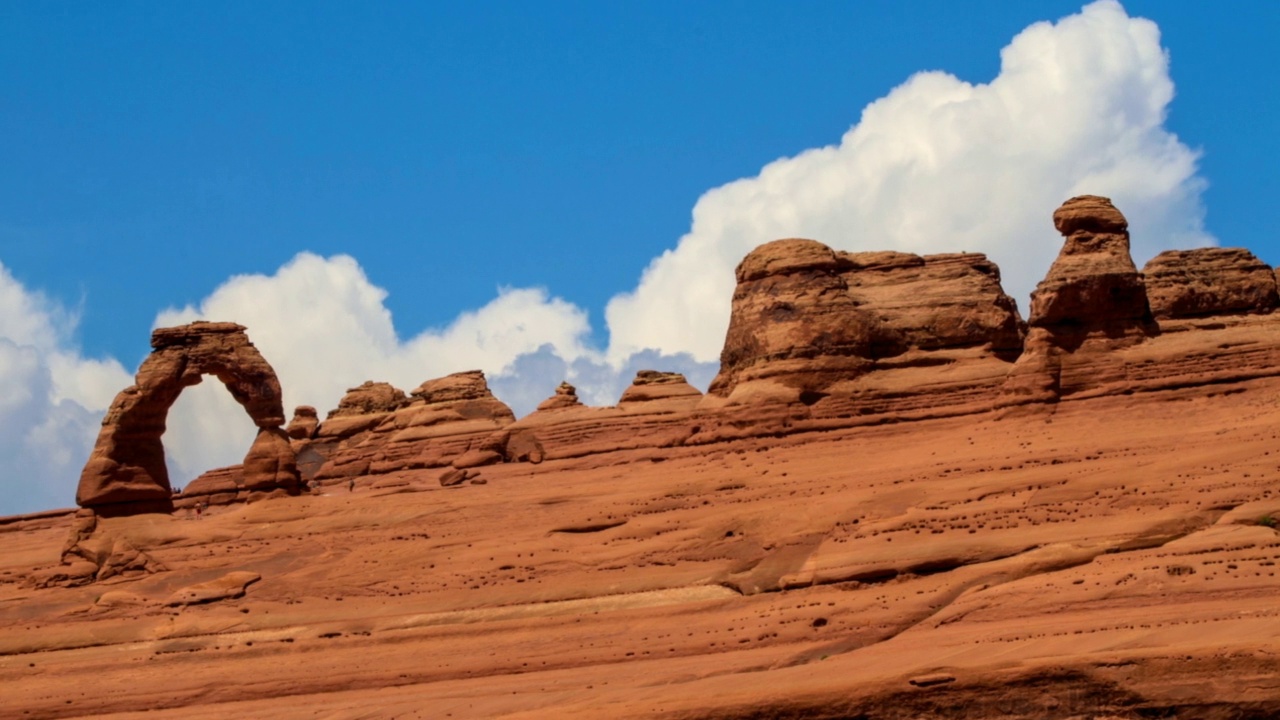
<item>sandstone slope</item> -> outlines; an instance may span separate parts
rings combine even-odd
[[[409,394],[375,381],[353,389],[322,422],[313,408],[299,408],[282,438],[313,490],[298,497],[240,494],[252,464],[213,471],[184,491],[174,512],[101,512],[102,506],[0,520],[0,675],[3,717],[812,718],[1014,717],[1025,718],[1271,717],[1280,715],[1280,531],[1280,371],[1274,274],[1245,251],[1213,248],[1161,255],[1139,273],[1128,254],[1127,222],[1105,198],[1087,196],[1067,201],[1054,218],[1065,239],[1063,252],[1034,296],[1026,331],[989,261],[974,255],[847,254],[804,239],[769,243],[743,260],[720,376],[705,396],[673,372],[642,371],[613,408],[585,407],[566,382],[530,416],[516,420],[475,371],[428,381]]]

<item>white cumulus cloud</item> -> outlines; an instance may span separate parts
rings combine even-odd
[[[0,263],[0,514],[19,513],[72,505],[80,471],[92,448],[102,416],[117,391],[132,383],[132,378],[117,361],[84,358],[71,341],[78,318],[75,313],[23,285]]]
[[[1202,181],[1196,174],[1198,156],[1163,126],[1174,89],[1156,24],[1129,16],[1115,0],[1100,0],[1055,23],[1039,22],[1021,31],[1001,53],[1001,73],[989,83],[974,85],[942,72],[921,72],[870,105],[837,143],[771,162],[756,175],[707,191],[694,206],[690,232],[648,266],[634,291],[613,297],[606,312],[610,338],[609,357],[616,362],[643,348],[690,353],[701,362],[717,359],[727,325],[736,263],[757,244],[784,237],[809,237],[847,251],[893,249],[910,252],[984,252],[1001,266],[1006,288],[1025,312],[1028,296],[1062,246],[1049,218],[1063,199],[1086,193],[1110,196],[1130,220],[1135,259],[1140,263],[1162,249],[1213,243],[1203,230]]]

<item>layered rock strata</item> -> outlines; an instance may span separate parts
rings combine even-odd
[[[107,512],[131,512],[142,508],[167,509],[171,507],[171,490],[162,441],[168,411],[184,388],[200,383],[205,374],[216,376],[244,408],[259,430],[245,458],[242,486],[254,491],[295,490],[298,480],[293,451],[283,430],[284,419],[280,385],[274,371],[249,340],[242,326],[232,323],[195,322],[188,325],[154,330],[151,338],[152,352],[138,370],[134,384],[119,393],[104,417],[98,439],[81,475],[76,501],[81,506]]]
[[[1014,301],[1001,289],[999,269],[983,255],[966,253],[924,256],[895,252],[840,253],[814,240],[791,239],[766,243],[749,254],[737,267],[737,284],[719,373],[710,387],[706,408],[786,403],[810,406],[796,417],[844,417],[891,412],[935,411],[940,407],[987,403],[1021,348],[1023,329]]]
[[[1067,201],[1054,212],[1054,225],[1066,240],[1057,258],[1032,295],[1029,329],[1023,353],[1004,386],[1002,405],[1059,401],[1063,396],[1085,391],[1106,391],[1108,386],[1122,385],[1125,375],[1123,364],[1115,362],[1114,351],[1142,342],[1158,332],[1149,307],[1144,280],[1131,259],[1127,219],[1105,197],[1080,195]]]
[[[1174,250],[1162,252],[1146,264],[1143,269],[1152,314],[1159,320],[1250,313],[1269,313],[1279,305],[1275,272],[1250,252],[1241,248],[1201,248],[1190,250]]]
[[[299,453],[316,454],[324,459],[313,476],[319,481],[351,478],[417,468],[443,467],[474,450],[466,462],[475,462],[481,458],[497,461],[502,455],[481,446],[492,433],[514,421],[513,411],[491,394],[482,371],[469,371],[427,381],[407,395],[388,384],[368,382],[347,392],[339,405],[317,429],[313,438]]]

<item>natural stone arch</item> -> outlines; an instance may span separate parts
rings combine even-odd
[[[154,330],[151,339],[153,351],[138,370],[134,384],[119,393],[109,408],[91,456],[82,472],[76,500],[79,505],[100,510],[112,508],[127,512],[148,509],[172,509],[172,497],[162,440],[168,411],[184,388],[200,383],[205,374],[216,376],[244,408],[259,430],[244,460],[244,490],[258,491],[279,489],[296,490],[298,479],[295,454],[282,427],[285,421],[280,383],[273,369],[248,339],[244,327],[234,323],[195,322],[188,325]]]

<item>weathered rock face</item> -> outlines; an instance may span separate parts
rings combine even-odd
[[[1124,383],[1125,367],[1110,354],[1114,351],[1140,342],[1158,332],[1149,308],[1144,280],[1131,259],[1127,221],[1106,197],[1081,196],[1067,200],[1054,214],[1055,227],[1064,235],[1065,243],[1049,272],[1032,294],[1030,325],[1024,352],[1005,383],[1000,404],[1007,405],[1056,401],[1067,395]]]
[[[1054,225],[1065,238],[1065,243],[1046,277],[1038,285],[1032,296],[1029,324],[1032,328],[1047,328],[1059,343],[1080,338],[1090,333],[1104,332],[1110,335],[1149,335],[1152,331],[1152,319],[1143,278],[1132,261],[1127,221],[1107,198],[1096,196],[1079,196],[1066,201],[1054,214]]]
[[[424,406],[433,410],[453,412],[465,419],[475,419],[480,418],[504,423],[514,421],[514,414],[507,406],[492,395],[482,371],[474,370],[449,375],[424,382],[411,393],[413,399],[409,406]]]
[[[1227,314],[1271,312],[1278,305],[1276,276],[1272,269],[1247,250],[1239,248],[1201,248],[1183,251],[1174,250],[1162,252],[1147,263],[1143,270],[1151,311],[1157,319],[1200,317]]]
[[[757,399],[763,396],[785,400],[825,393],[834,383],[846,382],[875,371],[918,362],[931,353],[973,349],[1010,361],[1021,349],[1022,329],[1015,302],[1001,290],[999,269],[979,253],[921,256],[895,252],[844,253],[812,240],[794,239],[766,243],[752,252],[739,264],[729,330],[721,357],[721,368],[708,393],[723,398]]]
[[[258,463],[260,473],[268,473],[254,477],[259,484],[289,489],[296,487],[297,477],[288,473],[290,450],[280,448],[269,440],[262,440],[264,431],[279,432],[284,422],[280,385],[273,369],[250,342],[242,326],[232,323],[195,322],[184,326],[154,330],[151,340],[153,351],[139,369],[134,384],[117,395],[103,421],[96,445],[83,471],[77,493],[77,503],[84,507],[102,508],[125,505],[139,507],[150,504],[162,509],[170,506],[171,491],[161,437],[165,431],[167,411],[184,388],[199,383],[207,373],[220,379],[261,430],[249,454],[256,459],[271,454],[272,461]],[[273,443],[269,453],[264,444]]]

